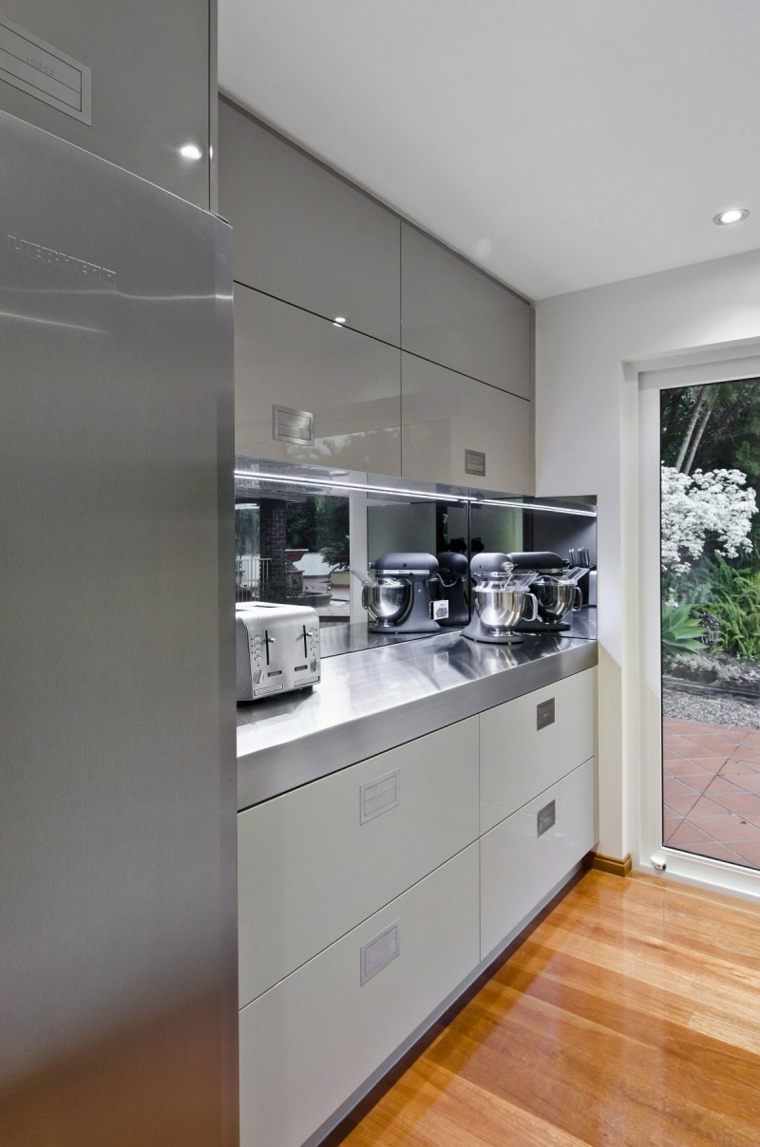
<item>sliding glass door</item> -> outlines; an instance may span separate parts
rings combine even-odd
[[[660,553],[662,789],[662,842],[664,847],[746,868],[760,869],[760,515],[758,511],[758,486],[760,482],[760,378],[661,389],[659,393],[660,493]]]

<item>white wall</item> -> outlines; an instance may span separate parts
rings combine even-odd
[[[600,777],[600,851],[620,857],[635,849],[636,800],[633,794],[638,780],[638,733],[635,701],[637,666],[637,577],[629,575],[638,556],[637,457],[637,383],[623,365],[702,347],[760,337],[760,251],[543,300],[537,304],[536,351],[536,459],[537,495],[596,493],[599,499]]]

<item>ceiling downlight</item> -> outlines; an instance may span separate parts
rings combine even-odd
[[[737,224],[746,220],[750,212],[745,208],[731,207],[720,212],[713,217],[713,222],[719,226],[729,226]]]

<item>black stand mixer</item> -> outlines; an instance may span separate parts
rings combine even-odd
[[[568,613],[579,611],[583,604],[583,595],[568,563],[555,553],[548,551],[511,552],[507,557],[513,563],[515,577],[528,587],[537,600],[538,618],[520,621],[518,628],[521,632],[536,633],[565,631],[571,628],[565,617]],[[580,575],[585,574],[586,570],[580,570]]]
[[[440,600],[441,581],[438,571],[438,561],[431,553],[387,553],[369,564],[370,574],[374,574],[374,580],[364,580],[361,603],[370,615],[369,630],[376,633],[440,633],[438,618],[446,620],[448,613],[448,602]]]
[[[473,641],[495,644],[516,644],[525,640],[515,633],[515,628],[525,616],[526,607],[531,607],[527,620],[535,621],[538,615],[536,598],[525,585],[514,581],[512,577],[513,565],[508,555],[501,553],[481,553],[474,557],[470,564],[470,572],[474,582],[472,619],[463,632],[463,636]]]

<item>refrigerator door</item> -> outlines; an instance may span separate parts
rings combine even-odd
[[[231,232],[219,219],[13,117],[0,119],[0,848],[0,1143],[7,1147],[44,1143],[56,1147],[211,1147],[236,1143],[236,1050],[233,459]]]

